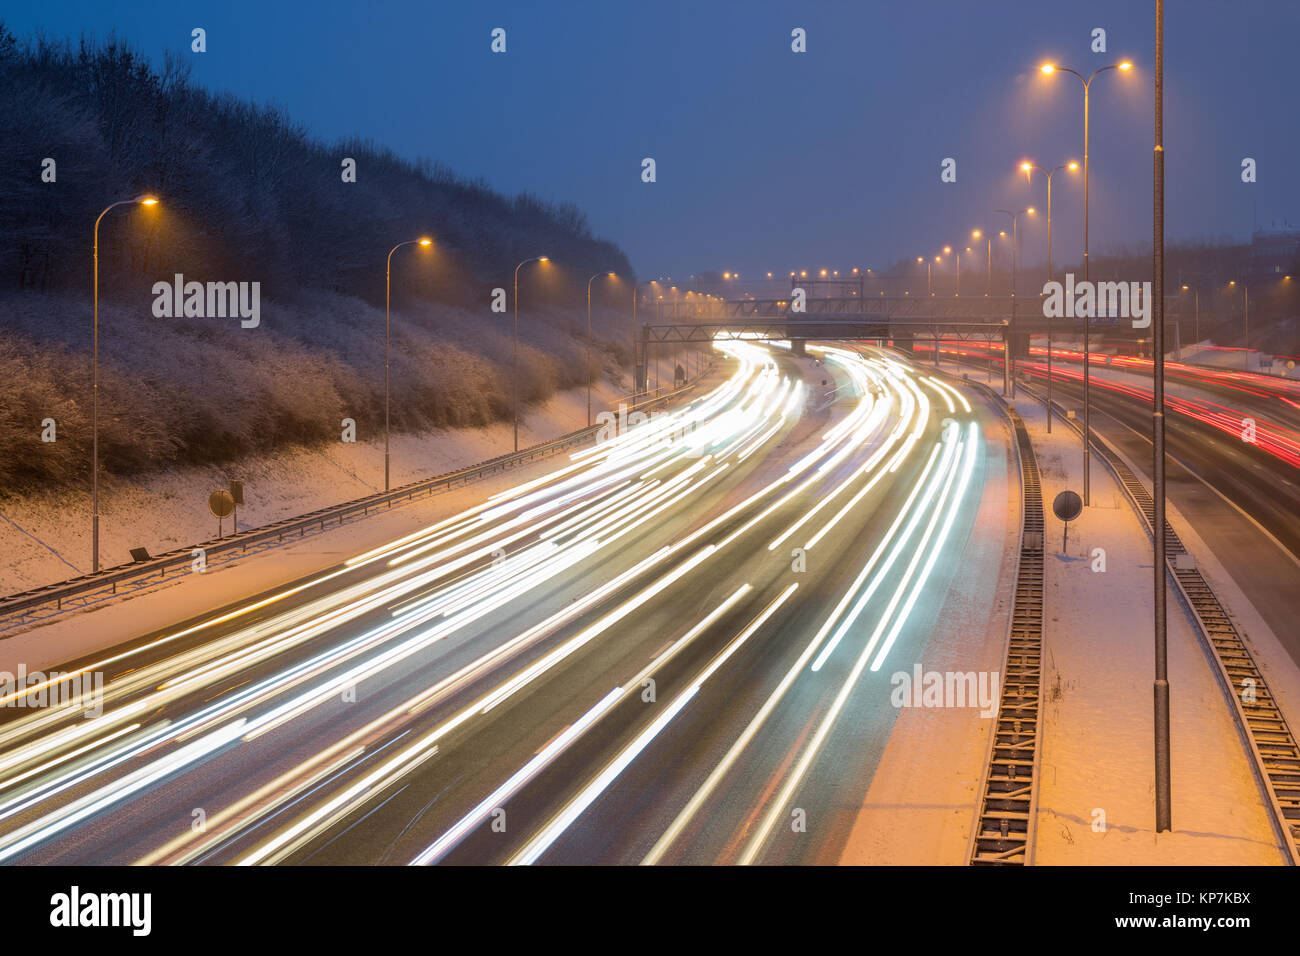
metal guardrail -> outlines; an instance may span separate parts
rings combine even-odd
[[[248,531],[170,551],[147,560],[119,566],[0,598],[0,634],[64,611],[84,607],[156,584],[191,568],[197,551],[202,551],[206,566],[224,556],[227,560],[325,530],[327,525],[339,526],[351,518],[368,516],[372,512],[438,494],[563,452],[592,440],[602,426],[592,425],[540,444],[462,469],[410,483],[399,488],[339,504]],[[712,368],[710,364],[692,384],[628,406],[629,411],[641,411],[673,401],[697,386],[699,379]]]
[[[1037,809],[1042,714],[1041,699],[1041,670],[1043,635],[1044,561],[1044,513],[1039,466],[1022,419],[995,391],[984,384],[968,378],[960,380],[988,393],[1011,425],[1020,466],[1022,495],[1020,542],[997,716],[991,733],[979,793],[979,806],[966,853],[971,865],[1032,865]]]
[[[1231,703],[1233,716],[1250,755],[1253,771],[1270,807],[1272,823],[1292,865],[1300,865],[1300,748],[1254,659],[1229,616],[1167,519],[1165,523],[1166,574],[1194,621],[1202,644],[1216,664],[1215,674],[1226,697]],[[1154,499],[1117,450],[1094,430],[1092,434],[1093,447],[1115,476],[1153,541],[1155,532]],[[1053,400],[1061,418],[1082,437],[1082,428],[1066,415],[1062,405]],[[1040,403],[1045,399],[1028,385],[1021,386]]]

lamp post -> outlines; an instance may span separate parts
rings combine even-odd
[[[1199,288],[1194,291],[1194,340],[1199,343]],[[1189,286],[1185,284],[1181,286],[1181,291],[1189,291]],[[1179,349],[1178,359],[1181,361],[1181,349]]]
[[[987,238],[986,257],[986,268],[987,272],[986,283],[986,297],[991,297],[991,234],[985,237],[981,230],[977,229],[972,231],[972,238],[977,240],[982,237]]]
[[[1013,223],[1012,244],[1013,254],[1011,290],[1012,306],[1011,322],[1005,342],[1004,365],[1007,381],[1003,391],[1009,391],[1011,398],[1015,399],[1015,380],[1012,365],[1012,348],[1011,335],[1015,328],[1017,305],[1016,301],[1018,258],[1018,218],[1020,214],[1034,215],[1036,211],[1033,206],[1022,210],[1013,212],[1008,210],[998,209],[993,212],[1009,215]]]
[[[950,254],[955,255],[956,282],[955,295],[960,295],[960,251],[953,253],[952,247],[945,245],[943,251],[945,255]]]
[[[585,370],[587,380],[587,423],[589,428],[592,422],[591,381],[591,344],[592,340],[591,317],[592,282],[602,275],[612,278],[617,277],[614,272],[593,274],[587,282],[587,332]]]
[[[649,280],[643,283],[633,283],[632,290],[632,327],[634,339],[633,357],[634,361],[634,393],[639,395],[648,389],[648,343],[645,347],[645,358],[644,375],[645,381],[638,381],[637,360],[639,350],[636,338],[639,334],[637,323],[638,301],[642,286],[654,285],[656,280]]]
[[[932,335],[934,351],[933,359],[935,368],[939,368],[939,339],[937,326],[932,325]],[[941,256],[936,255],[933,260],[934,263],[941,263],[942,259]],[[929,293],[932,297],[934,294],[932,288]],[[945,247],[945,251],[948,251],[949,247]],[[931,265],[927,262],[927,269]]]
[[[1248,285],[1242,282],[1243,300],[1243,368],[1249,370],[1248,312]],[[1227,285],[1231,288],[1235,288],[1237,284],[1236,280],[1230,280]]]
[[[1048,63],[1043,64],[1040,69],[1044,75],[1051,75],[1059,70],[1075,75],[1082,82],[1084,95],[1084,244],[1083,249],[1085,282],[1090,280],[1089,257],[1089,149],[1090,83],[1101,73],[1114,69],[1127,73],[1132,69],[1132,63],[1128,60],[1100,68],[1085,78],[1078,71]],[[1084,400],[1083,471],[1084,501],[1086,507],[1090,502],[1090,317],[1084,317],[1084,351],[1083,366]]]
[[[540,256],[527,259],[518,264],[514,272],[514,329],[512,391],[513,421],[514,437],[514,450],[518,452],[518,436],[519,418],[518,395],[518,280],[520,269],[531,262],[548,262],[550,257]]]
[[[1166,509],[1164,360],[1164,275],[1165,267],[1164,234],[1165,197],[1164,192],[1165,156],[1163,142],[1163,0],[1156,0],[1154,80],[1153,221],[1153,290],[1154,294],[1153,419],[1154,640],[1154,752],[1156,832],[1169,831],[1171,827],[1170,740],[1170,689],[1167,670],[1167,610],[1165,513]]]
[[[391,279],[391,262],[394,251],[407,245],[417,244],[425,249],[432,245],[432,240],[426,237],[421,238],[399,243],[392,248],[387,256],[386,279],[385,345],[385,492],[390,491],[390,323]]]
[[[158,202],[156,198],[146,195],[141,195],[131,199],[115,202],[104,209],[95,220],[93,231],[93,309],[92,332],[92,552],[92,572],[99,572],[99,507],[98,484],[98,255],[98,234],[100,222],[108,212],[119,206],[137,204],[154,207]]]
[[[1048,282],[1053,280],[1052,256],[1052,177],[1055,172],[1066,169],[1072,172],[1078,170],[1078,163],[1073,161],[1058,166],[1049,171],[1028,161],[1021,163],[1021,169],[1026,173],[1027,183],[1031,180],[1032,171],[1036,169],[1044,174],[1047,180],[1047,262]],[[1047,432],[1051,434],[1053,417],[1052,404],[1052,385],[1053,381],[1052,362],[1052,319],[1048,315],[1047,348]]]

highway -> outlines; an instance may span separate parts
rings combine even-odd
[[[1204,368],[1170,362],[1168,368],[1166,433],[1168,498],[1227,569],[1249,569],[1248,573],[1234,573],[1234,580],[1291,656],[1300,664],[1300,633],[1294,626],[1295,595],[1300,592],[1300,409],[1300,383],[1226,369]],[[1152,460],[1150,359],[1095,354],[1092,358],[1093,429],[1117,447],[1149,482]],[[1082,354],[1074,349],[1053,349],[1054,399],[1082,418]],[[1018,367],[1044,396],[1047,373],[1045,349],[1035,348]],[[941,354],[952,354],[983,369],[988,352],[979,344],[945,345]],[[1243,424],[1248,417],[1255,425],[1255,442],[1243,440]],[[1094,457],[1094,468],[1105,466]]]
[[[86,701],[4,711],[0,731],[0,863],[296,864],[783,863],[834,861],[853,819],[833,809],[860,802],[898,713],[889,701],[888,663],[920,660],[973,524],[986,454],[980,420],[991,413],[974,396],[882,349],[810,346],[808,359],[752,342],[717,343],[728,358],[726,379],[673,411],[615,428],[550,472],[317,576],[201,615],[60,669],[105,675],[102,714],[86,719]]]
[[[1272,408],[1265,418],[1259,396],[1235,397],[1233,409],[1223,405],[1209,413],[1197,404],[1171,395],[1166,423],[1168,500],[1182,513],[1226,569],[1249,569],[1247,573],[1234,573],[1234,580],[1291,656],[1300,664],[1300,633],[1294,626],[1295,596],[1300,589],[1300,472],[1287,460],[1290,430]],[[1115,445],[1149,480],[1152,456],[1150,387],[1111,384],[1093,375],[1093,427]],[[1058,400],[1077,409],[1082,407],[1081,371],[1053,367]],[[1257,414],[1261,445],[1241,440],[1241,419]],[[1045,382],[1046,366],[1038,362],[1024,366],[1030,377]]]

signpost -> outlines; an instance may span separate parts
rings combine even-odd
[[[242,480],[229,479],[229,491],[232,498],[234,506],[233,517],[233,532],[238,535],[238,506],[244,503]]]
[[[1063,521],[1063,554],[1066,550],[1068,535],[1068,523],[1081,515],[1083,504],[1082,499],[1076,492],[1069,490],[1064,490],[1057,495],[1053,502],[1053,511],[1057,518]]]
[[[222,489],[212,493],[208,500],[208,506],[211,513],[218,518],[218,538],[222,538],[222,520],[233,513],[235,506],[234,498],[229,491]]]

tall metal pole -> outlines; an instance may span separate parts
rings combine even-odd
[[[514,334],[513,339],[512,378],[512,412],[514,437],[513,442],[514,451],[518,452],[518,278],[519,270],[524,263],[520,263],[514,272],[513,289]]]
[[[1012,285],[1012,324],[1013,334],[1016,326],[1017,301],[1018,235],[1018,212],[1012,216],[1013,222],[1013,262]],[[1013,350],[1009,339],[1006,360],[1009,373],[1010,391],[1010,397],[1014,400],[1016,396],[1016,385],[1014,368],[1012,364],[1013,358]]]
[[[1091,316],[1084,316],[1083,390],[1084,394],[1083,478],[1084,500],[1085,507],[1090,505],[1090,342]],[[1085,282],[1089,281],[1090,273],[1089,242],[1089,199],[1090,185],[1089,146],[1089,125],[1090,107],[1089,98],[1090,78],[1084,84],[1084,243],[1083,250]]]
[[[987,270],[986,289],[986,297],[991,297],[991,234],[987,238],[986,266]]]
[[[1154,562],[1155,634],[1154,729],[1156,831],[1171,830],[1170,755],[1170,691],[1167,669],[1167,636],[1165,516],[1166,493],[1165,450],[1164,355],[1164,174],[1165,157],[1163,146],[1163,0],[1156,0],[1155,57],[1155,98],[1153,284],[1155,303],[1155,353],[1153,357],[1153,477],[1155,558]]]
[[[93,275],[92,378],[92,572],[99,571],[99,512],[98,489],[98,294],[98,233],[99,223],[112,206],[102,212],[95,222],[93,246]]]
[[[514,325],[512,391],[514,450],[518,451],[519,416],[518,395],[518,279],[520,269],[525,265],[535,261],[542,261],[547,257],[532,257],[518,264],[514,272]]]
[[[386,272],[386,304],[385,329],[385,492],[390,491],[390,446],[389,441],[390,419],[390,309],[391,287],[391,257],[398,247],[394,247],[388,254]]]
[[[591,284],[596,276],[592,275],[587,284],[587,323],[585,369],[585,376],[587,380],[587,424],[590,428],[592,421],[591,374]]]
[[[118,201],[109,205],[96,218],[93,229],[93,281],[92,356],[92,572],[98,572],[100,551],[99,545],[98,446],[98,238],[99,223],[110,210],[122,205],[138,204],[154,205],[158,200],[142,195],[129,200]]]
[[[996,208],[995,213],[1006,214],[1012,219],[1013,228],[1012,243],[1013,258],[1011,284],[1011,319],[1004,337],[1004,394],[1015,398],[1014,383],[1014,377],[1012,373],[1012,334],[1015,326],[1016,312],[1017,250],[1016,240],[1018,235],[1017,226],[1019,212]]]
[[[431,246],[431,240],[424,238],[400,242],[392,248],[387,256],[386,275],[385,340],[385,425],[384,432],[385,462],[385,492],[390,491],[390,325],[391,277],[391,262],[393,254],[399,249],[407,245]]]
[[[598,273],[591,276],[587,284],[587,318],[586,363],[585,373],[587,378],[587,423],[589,427],[592,423],[592,397],[591,364],[592,329],[591,322],[592,286],[594,279],[604,275],[614,277],[615,273]],[[634,290],[634,322],[635,320],[635,288]]]
[[[1096,76],[1111,69],[1130,70],[1131,64],[1127,61],[1100,68],[1085,78],[1081,73],[1072,69],[1047,64],[1042,69],[1046,74],[1059,70],[1073,74],[1082,82],[1084,94],[1084,281],[1090,281],[1089,225],[1090,159],[1089,141],[1090,101],[1090,83]],[[1091,316],[1084,317],[1083,389],[1084,393],[1083,467],[1084,505],[1090,505],[1090,407],[1090,336]]]
[[[1052,394],[1053,379],[1052,362],[1053,339],[1052,332],[1052,320],[1048,315],[1047,331],[1047,433],[1051,434],[1053,417]],[[1062,167],[1058,167],[1050,172],[1046,173],[1047,179],[1047,267],[1049,282],[1053,279],[1052,258],[1052,194],[1051,190],[1053,173]]]
[[[632,288],[632,324],[633,346],[633,393],[637,394],[645,388],[638,380],[638,360],[640,352],[637,328],[637,313],[639,290],[639,284],[633,281]]]
[[[1064,167],[1057,167],[1046,174],[1047,178],[1047,268],[1049,283],[1053,277],[1052,252],[1052,177],[1054,172]]]
[[[1049,170],[1033,164],[1022,165],[1029,181],[1033,170],[1037,169],[1044,174],[1047,180],[1047,264],[1048,280],[1052,282],[1053,274],[1052,251],[1052,179],[1055,172],[1068,168],[1064,164]],[[1052,428],[1053,410],[1052,405],[1053,376],[1052,365],[1053,338],[1052,318],[1047,316],[1047,431],[1050,435]]]
[[[1244,358],[1245,368],[1249,370],[1249,337],[1248,320],[1249,310],[1248,285],[1243,284],[1244,311],[1243,319],[1244,323],[1244,347],[1245,345]]]

